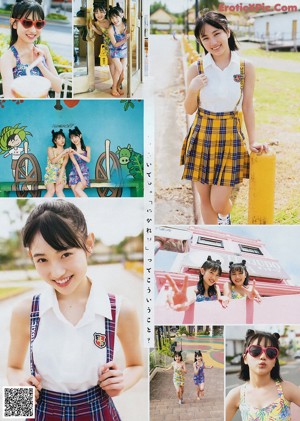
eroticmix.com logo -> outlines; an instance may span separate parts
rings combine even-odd
[[[297,12],[299,6],[295,5],[283,5],[279,3],[272,5],[268,5],[264,3],[240,3],[233,5],[234,4],[228,5],[223,4],[225,3],[220,3],[218,9],[219,12],[246,12],[244,13],[253,12],[257,13],[262,12],[273,12],[271,11],[280,12]]]

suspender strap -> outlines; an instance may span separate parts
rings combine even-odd
[[[243,91],[245,80],[245,61],[240,60],[240,73],[241,77],[240,84],[240,96],[238,101],[234,109],[234,112],[236,112],[239,105],[241,101],[243,95]]]
[[[30,316],[30,366],[31,374],[35,376],[35,367],[32,348],[33,346],[33,342],[36,337],[38,330],[40,320],[39,313],[39,304],[40,294],[34,296],[32,302],[32,304]]]
[[[106,362],[112,361],[114,356],[114,345],[115,339],[116,317],[116,299],[114,295],[109,294],[109,298],[111,306],[112,318],[112,319],[105,318],[105,322],[106,338],[107,343]]]
[[[109,294],[109,298],[111,306],[112,319],[105,318],[105,324],[107,347],[106,358],[107,362],[112,361],[114,354],[115,333],[116,317],[116,299],[114,295]],[[34,375],[36,370],[33,357],[33,343],[38,331],[39,324],[40,320],[39,313],[39,304],[40,294],[33,297],[30,318],[30,366],[31,374]]]

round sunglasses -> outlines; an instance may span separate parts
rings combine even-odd
[[[258,357],[264,352],[267,358],[271,360],[272,360],[278,357],[279,351],[277,348],[269,346],[267,347],[263,347],[260,345],[251,345],[246,349],[246,353],[248,352],[252,357],[256,358]]]
[[[15,21],[20,21],[20,22],[25,29],[28,29],[32,27],[33,26],[37,29],[39,30],[43,28],[44,27],[46,23],[45,20],[31,20],[23,18],[19,19],[15,19]]]

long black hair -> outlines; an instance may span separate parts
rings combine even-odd
[[[83,139],[82,134],[78,127],[76,126],[75,125],[74,129],[69,129],[69,138],[71,138],[71,136],[81,136],[80,141],[81,139],[81,149],[84,151],[86,151],[86,147]],[[76,145],[71,142],[71,145],[72,149],[76,150]]]
[[[201,267],[202,269],[203,267],[204,271],[211,270],[218,273],[218,276],[221,276],[222,272],[221,263],[219,260],[214,261],[211,257],[212,256],[208,256],[206,261],[205,261]],[[197,289],[196,294],[204,295],[205,291],[203,280],[204,280],[201,272],[200,270],[199,276],[199,280],[197,284]],[[211,285],[208,289],[208,296],[210,297],[217,294],[216,293],[215,285]]]
[[[11,15],[11,19],[15,19],[15,20],[23,18],[27,19],[31,13],[32,15],[32,20],[44,20],[45,14],[44,16],[44,11],[41,5],[41,1],[37,0],[17,0],[15,4],[12,9]],[[15,22],[14,20],[11,24],[11,31],[10,46],[16,43],[18,37],[16,28],[13,27]]]
[[[249,346],[256,340],[259,345],[262,343],[263,346],[271,346],[277,348],[279,352],[279,341],[280,335],[277,333],[272,333],[261,331],[256,331],[249,329],[246,334],[244,349],[244,352],[241,358],[241,367],[239,375],[239,378],[243,380],[248,381],[250,378],[249,370],[249,366],[244,362],[244,358],[246,355],[246,351]],[[270,374],[272,379],[276,381],[282,381],[280,374],[280,367],[279,362],[277,356],[274,367],[272,369]]]
[[[57,146],[56,142],[55,142],[58,136],[60,135],[66,139],[66,137],[62,129],[58,130],[60,131],[55,131],[53,130],[51,131],[52,135],[52,141],[54,145],[55,149]]]
[[[36,235],[40,233],[45,241],[54,249],[58,251],[63,251],[72,248],[80,248],[87,252],[86,240],[88,236],[86,220],[80,209],[72,203],[61,199],[55,199],[57,200],[45,202],[35,207],[29,216],[22,231],[23,244],[25,248],[30,248]]]
[[[203,10],[204,14],[196,20],[195,26],[194,33],[196,40],[200,43],[204,50],[206,55],[208,52],[204,47],[201,41],[201,37],[204,33],[204,28],[206,24],[210,25],[227,33],[229,30],[230,35],[228,40],[228,44],[231,51],[239,50],[236,41],[235,36],[233,32],[229,27],[229,23],[225,15],[217,12],[211,11],[207,11]]]
[[[236,263],[230,262],[229,265],[229,278],[231,282],[232,285],[234,285],[233,281],[232,283],[231,275],[237,273],[241,273],[246,275],[243,285],[246,286],[249,284],[249,274],[246,267],[246,260],[242,260],[242,262],[240,263]]]

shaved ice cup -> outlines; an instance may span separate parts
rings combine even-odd
[[[47,78],[40,76],[30,75],[25,76],[21,76],[17,78],[12,82],[11,89],[16,98],[47,98],[49,90],[51,86],[51,82]]]

